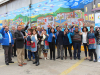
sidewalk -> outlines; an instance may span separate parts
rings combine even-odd
[[[1,58],[0,63],[0,75],[100,75],[100,63],[96,62],[95,64],[93,61],[91,62],[88,60],[84,60],[84,57],[85,55],[83,51],[81,53],[81,58],[83,59],[79,60],[70,60],[68,56],[67,60],[63,59],[65,60],[61,60],[59,59],[55,61],[51,60],[46,60],[46,61],[43,59],[40,60],[40,65],[38,66],[34,66],[36,65],[32,64],[31,60],[30,62],[27,62],[26,60],[24,61],[28,64],[22,67],[19,67],[17,63],[17,58],[15,57],[11,59],[16,63],[12,64],[8,65],[10,66],[6,66],[4,62],[4,50],[0,50],[0,60]],[[42,56],[43,58],[43,55]]]

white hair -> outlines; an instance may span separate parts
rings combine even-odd
[[[42,28],[39,26],[37,26],[37,28]]]

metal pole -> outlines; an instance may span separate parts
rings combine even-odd
[[[32,0],[30,0],[30,6],[29,4],[30,12],[30,27],[31,25],[31,6]]]

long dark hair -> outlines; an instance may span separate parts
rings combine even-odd
[[[30,28],[27,30],[31,32],[31,35],[33,33],[33,29]]]
[[[67,27],[63,30],[65,31],[67,29],[69,33],[69,29]]]
[[[37,35],[37,31],[38,30],[34,29],[32,31],[32,35],[34,30],[35,31]]]
[[[87,27],[83,27],[82,30],[84,33],[84,28],[86,28],[87,33],[88,31]]]
[[[53,33],[55,33],[55,30],[54,28],[52,28],[50,30],[51,34],[53,32],[51,30],[53,29],[54,31]]]

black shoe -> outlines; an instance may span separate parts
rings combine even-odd
[[[36,60],[35,62],[32,63],[35,64],[36,64]]]
[[[39,62],[37,62],[36,65],[37,67],[39,64]]]
[[[14,55],[14,57],[17,57],[17,55]]]
[[[55,58],[58,59],[60,59],[60,57]]]
[[[9,63],[6,63],[6,65],[9,65]]]
[[[12,61],[8,62],[11,63],[15,63]]]
[[[94,62],[97,62],[97,60],[94,60]]]
[[[73,59],[76,60],[76,58]]]
[[[15,57],[13,55],[10,57]]]
[[[72,60],[72,57],[69,58]]]
[[[91,61],[93,61],[93,59],[88,60]]]
[[[79,57],[78,60],[81,60]]]
[[[52,60],[52,58],[49,59]]]
[[[65,57],[65,59],[66,61],[67,57]]]
[[[63,57],[61,57],[61,60],[63,60]]]
[[[55,58],[52,59],[55,61]]]

